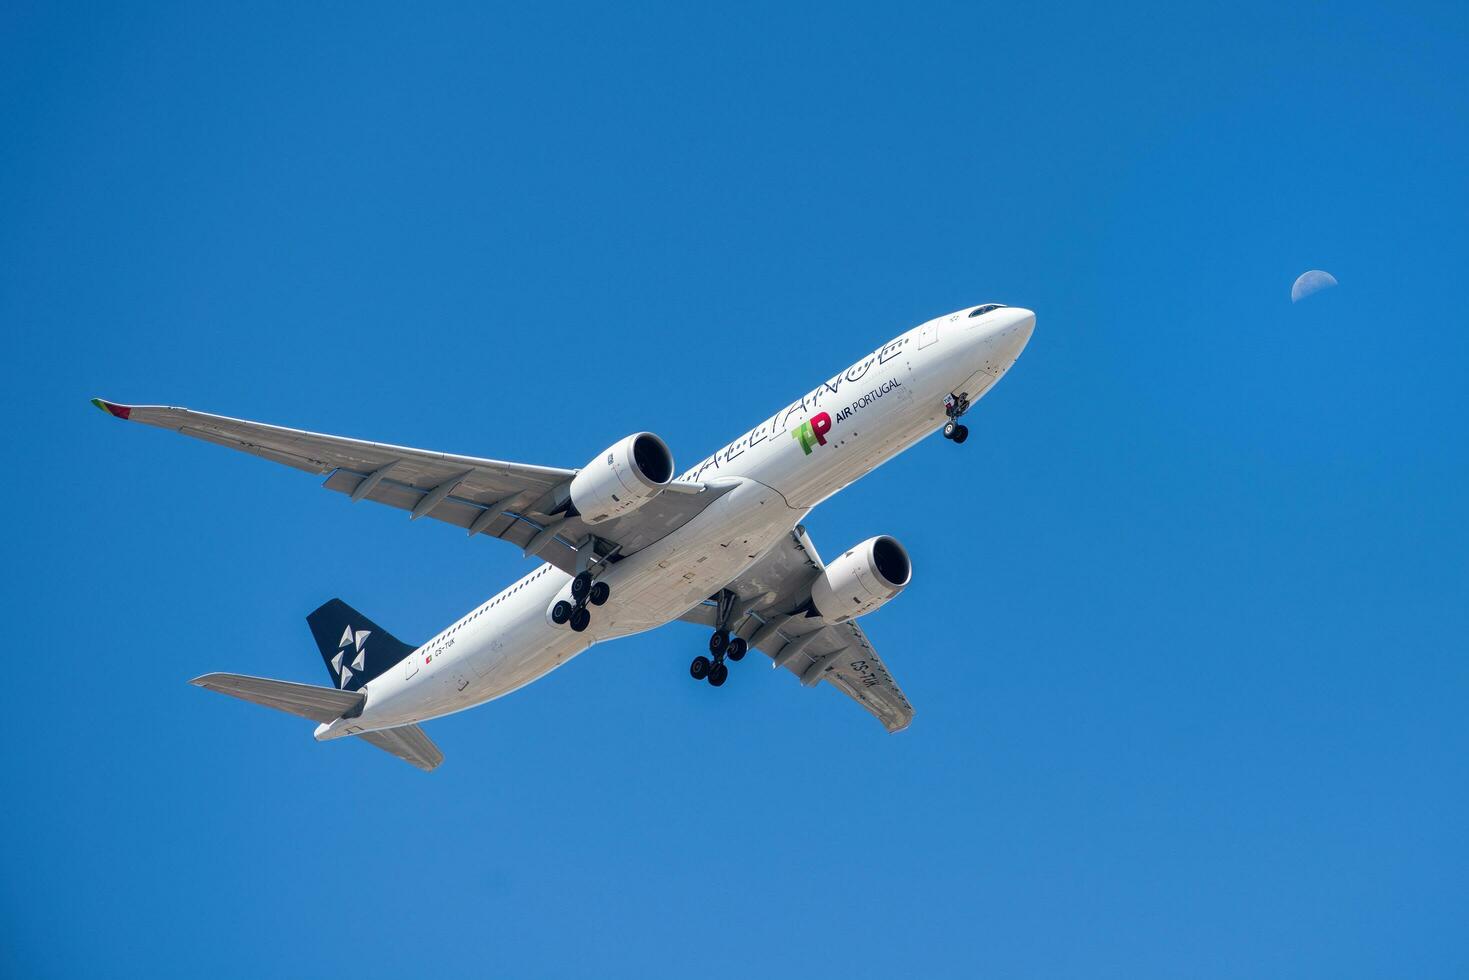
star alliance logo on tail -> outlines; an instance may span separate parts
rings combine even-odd
[[[368,630],[361,630],[354,632],[349,624],[345,629],[339,644],[339,650],[330,662],[332,669],[338,676],[339,688],[345,688],[354,675],[354,671],[362,671],[365,667],[365,642],[372,632]],[[344,661],[355,653],[349,664]]]

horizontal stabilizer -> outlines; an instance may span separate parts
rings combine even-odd
[[[362,733],[360,737],[371,744],[400,758],[425,771],[431,771],[443,761],[443,754],[417,724]]]
[[[329,723],[360,709],[367,695],[354,691],[344,691],[293,682],[228,673],[210,673],[189,681],[194,685],[322,723]]]

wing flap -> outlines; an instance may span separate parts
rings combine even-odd
[[[323,461],[280,449],[248,443],[234,437],[205,429],[188,426],[184,426],[176,430],[181,434],[207,442],[248,453],[255,456],[313,473],[320,473],[326,465]]]
[[[543,520],[536,520],[515,509],[522,494],[496,494],[492,492],[482,495],[493,499],[488,503],[451,494],[442,499],[425,516],[469,530],[473,529],[491,507],[498,509],[509,500],[503,512],[475,532],[508,541],[522,548],[545,526]],[[398,481],[384,478],[377,481],[362,498],[410,512],[423,500],[426,491]],[[571,574],[576,572],[576,540],[581,537],[569,527],[539,553],[540,558]],[[325,488],[351,496],[370,475],[337,469],[323,484]]]
[[[506,511],[512,510],[513,498],[524,496],[517,491],[479,491],[477,495],[489,500],[480,500],[461,494],[474,492],[474,488],[461,486],[434,505],[426,516],[465,528],[470,527],[490,505],[503,505]],[[402,481],[384,478],[377,481],[361,498],[411,512],[425,497],[426,491]],[[370,475],[339,469],[330,474],[323,487],[352,496]],[[503,529],[516,518],[503,514],[491,528],[482,529],[494,536],[494,528]]]

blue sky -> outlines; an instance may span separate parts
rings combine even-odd
[[[8,5],[0,16],[0,324],[4,325],[7,682],[1,689],[0,972],[6,975],[725,976],[1451,977],[1469,973],[1466,606],[1464,261],[1469,204],[1469,19],[1462,4],[1086,5],[523,7],[362,5]],[[572,467],[629,431],[652,428],[690,463],[889,337],[933,315],[985,300],[1035,308],[1038,330],[1018,366],[973,413],[965,447],[932,438],[812,514],[809,532],[827,554],[878,532],[898,535],[915,557],[916,583],[866,625],[919,712],[911,730],[894,738],[829,687],[808,690],[748,659],[717,692],[685,674],[704,635],[684,625],[604,646],[506,700],[426,726],[448,761],[429,777],[361,744],[314,745],[309,724],[190,688],[185,679],[215,669],[327,683],[303,615],[339,595],[406,639],[422,639],[529,568],[512,548],[322,492],[310,476],[100,416],[87,399],[170,403],[334,433]],[[1342,285],[1292,306],[1290,282],[1309,267],[1330,270]]]

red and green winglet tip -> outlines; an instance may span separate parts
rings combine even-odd
[[[92,398],[91,403],[101,410],[115,417],[125,420],[129,419],[131,410],[129,406],[120,405],[108,402],[99,398]]]

